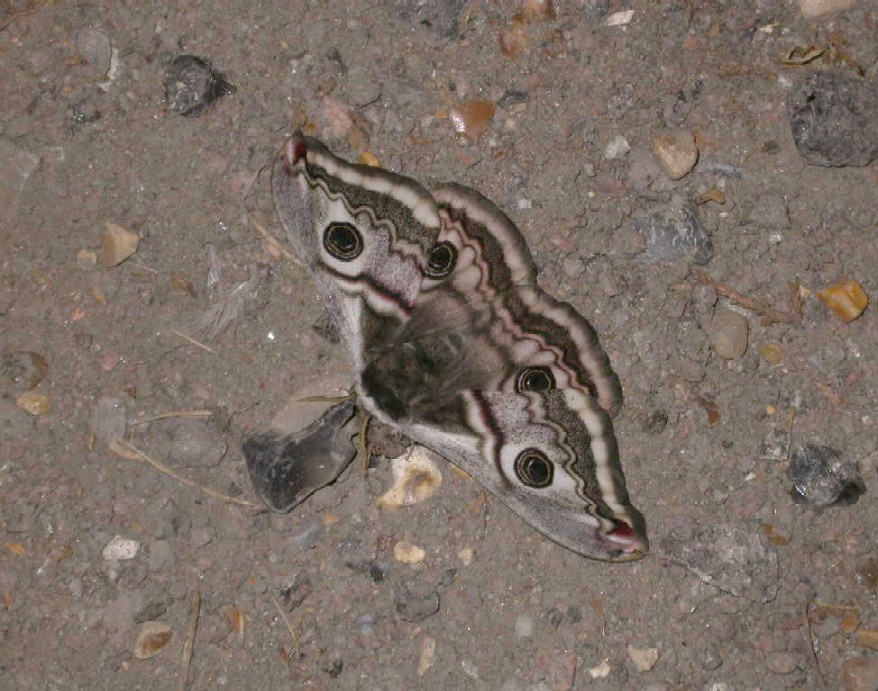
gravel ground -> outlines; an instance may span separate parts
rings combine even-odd
[[[75,3],[11,0],[0,5],[0,249],[0,387],[0,687],[12,689],[652,689],[878,688],[877,320],[862,298],[878,294],[878,166],[878,8],[871,0],[600,2],[353,2]],[[584,559],[552,543],[441,461],[442,488],[425,502],[388,512],[375,504],[392,482],[390,462],[377,452],[369,470],[354,467],[287,515],[268,514],[257,505],[240,451],[241,440],[271,419],[297,387],[317,385],[346,365],[306,271],[267,237],[278,231],[265,172],[276,150],[300,127],[352,161],[362,156],[431,185],[450,180],[473,186],[506,209],[527,237],[547,288],[591,319],[622,381],[626,400],[616,428],[630,493],[648,522],[652,551],[640,562],[611,565]],[[180,54],[200,56],[217,71],[213,101],[188,117],[164,92],[167,69]]]

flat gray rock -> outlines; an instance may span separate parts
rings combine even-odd
[[[861,78],[830,72],[814,72],[791,94],[788,106],[790,126],[799,153],[809,164],[829,167],[852,166],[866,166],[878,157],[878,86]]]

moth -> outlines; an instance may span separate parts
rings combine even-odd
[[[272,170],[274,204],[290,245],[308,269],[346,348],[355,376],[356,401],[367,413],[448,459],[470,475],[529,524],[559,544],[586,557],[611,561],[630,561],[644,556],[648,548],[644,519],[629,501],[612,423],[622,401],[620,383],[590,323],[569,304],[556,300],[537,286],[537,269],[524,237],[507,216],[478,192],[456,184],[445,184],[429,192],[414,180],[382,169],[349,163],[331,153],[323,143],[297,133],[286,143]],[[348,401],[296,435],[267,432],[248,440],[243,449],[257,490],[276,508],[286,509],[339,474],[347,462],[330,453],[341,426],[354,414]]]

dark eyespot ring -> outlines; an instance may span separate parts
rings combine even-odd
[[[450,274],[456,264],[457,256],[456,248],[450,242],[441,242],[433,246],[429,254],[427,265],[425,272],[428,277],[435,279],[443,278]]]
[[[543,453],[535,449],[526,449],[519,454],[515,462],[515,472],[520,481],[529,487],[538,488],[545,488],[552,484],[554,472],[554,465],[547,459]]]
[[[516,389],[519,393],[524,392],[542,392],[550,390],[555,387],[555,383],[553,375],[549,367],[530,367],[523,370],[519,373],[516,382]]]
[[[324,233],[323,240],[324,247],[329,254],[340,261],[351,261],[360,255],[363,250],[362,238],[359,232],[352,224],[345,222],[333,222],[328,225]]]

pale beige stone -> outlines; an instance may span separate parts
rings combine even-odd
[[[680,179],[689,173],[697,163],[699,154],[694,136],[691,132],[683,130],[657,133],[652,136],[651,141],[655,156],[667,175],[674,180]]]
[[[835,12],[854,8],[857,4],[857,0],[799,0],[800,9],[803,16],[810,18],[816,17]]]

